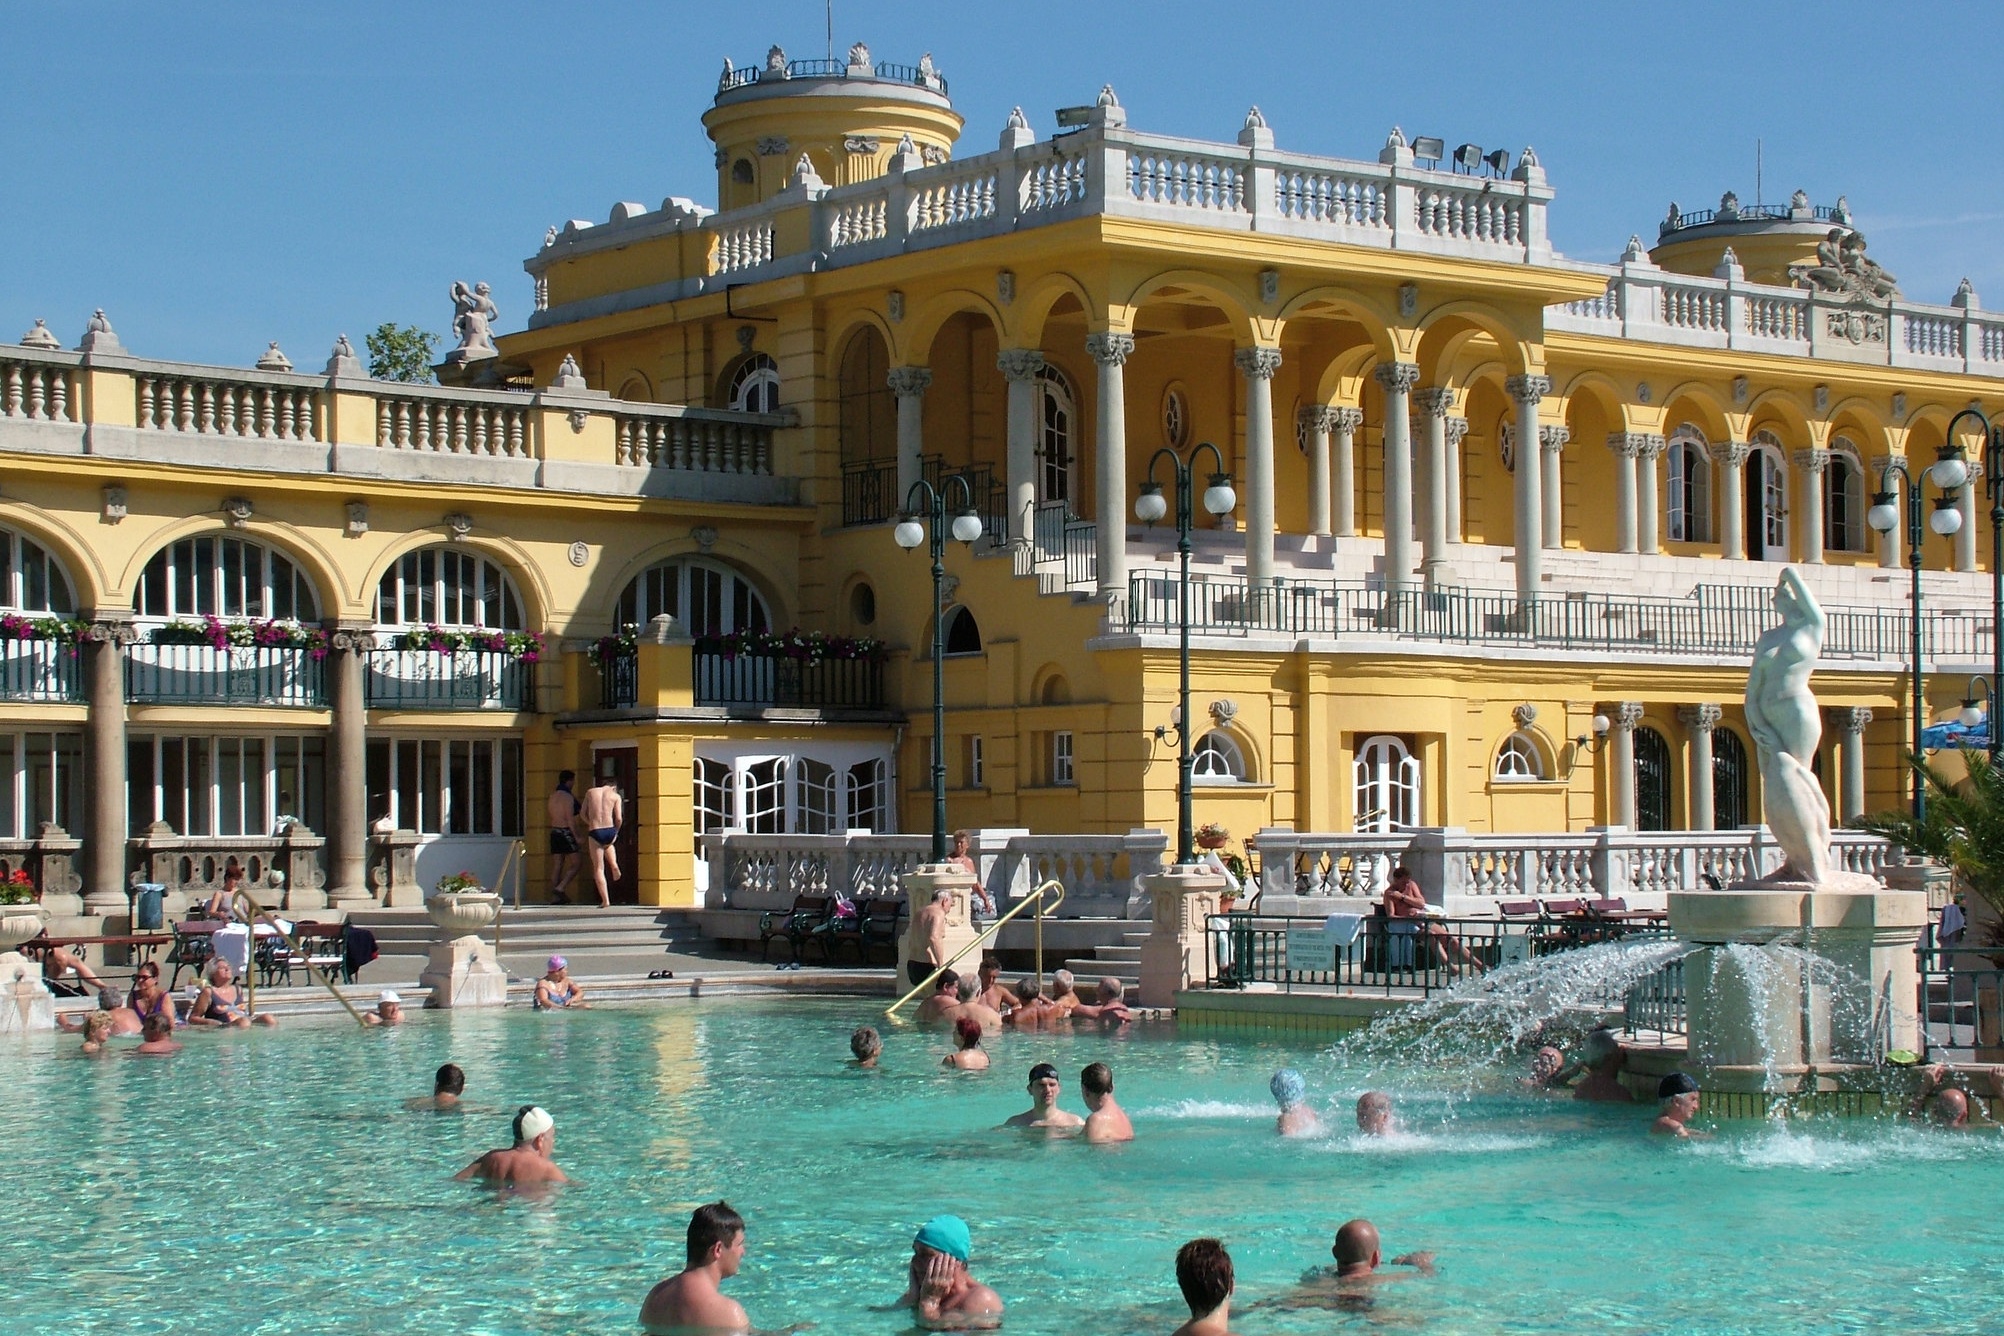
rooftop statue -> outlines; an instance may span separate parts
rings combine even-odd
[[[484,282],[477,283],[470,291],[464,282],[454,282],[449,290],[456,310],[452,330],[460,339],[459,345],[448,354],[446,360],[450,362],[464,362],[497,356],[491,333],[492,323],[498,319],[498,311],[490,297],[490,286]]]
[[[1900,296],[1896,278],[1866,255],[1866,241],[1860,231],[1834,226],[1817,246],[1815,264],[1794,266],[1789,272],[1799,285],[1827,293],[1858,299],[1884,299]]]
[[[1821,735],[1820,710],[1808,684],[1823,642],[1826,620],[1816,600],[1793,567],[1783,570],[1773,598],[1782,623],[1762,634],[1756,642],[1745,695],[1745,717],[1756,744],[1767,823],[1786,856],[1782,867],[1768,881],[1827,885],[1832,882],[1829,806],[1821,785],[1811,768]]]

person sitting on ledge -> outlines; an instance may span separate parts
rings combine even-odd
[[[563,1183],[570,1180],[553,1162],[554,1120],[546,1111],[536,1105],[523,1105],[513,1119],[514,1146],[488,1151],[454,1176],[460,1181],[478,1179],[499,1184]]]
[[[1191,1312],[1191,1319],[1175,1331],[1171,1336],[1233,1336],[1229,1329],[1229,1307],[1234,1288],[1234,1272],[1230,1256],[1220,1241],[1213,1238],[1199,1238],[1186,1243],[1176,1252],[1175,1267],[1178,1285]]]
[[[392,990],[384,990],[380,993],[376,1010],[363,1014],[363,1021],[366,1026],[374,1027],[395,1026],[400,1025],[404,1020],[400,995]]]
[[[1276,1126],[1277,1134],[1284,1137],[1310,1136],[1321,1130],[1321,1122],[1314,1109],[1306,1101],[1305,1080],[1300,1072],[1290,1067],[1276,1072],[1270,1081],[1270,1091],[1280,1108]]]
[[[253,1022],[253,1017],[244,1007],[241,987],[234,982],[234,970],[228,960],[218,958],[211,961],[207,973],[207,981],[190,1009],[188,1023],[195,1026],[215,1026],[229,1028],[248,1028]],[[259,1014],[254,1017],[256,1024],[275,1027],[276,1019],[268,1014]]]
[[[536,1010],[575,1009],[589,1009],[582,987],[568,976],[566,959],[561,955],[552,955],[547,962],[546,975],[536,984],[532,1006]]]
[[[459,1112],[465,1085],[465,1073],[457,1064],[444,1063],[435,1072],[433,1095],[426,1097],[419,1097],[406,1101],[405,1108],[414,1111]]]
[[[1080,1077],[1082,1097],[1089,1110],[1083,1129],[1084,1139],[1089,1143],[1099,1144],[1132,1141],[1135,1136],[1130,1120],[1114,1098],[1114,1079],[1109,1065],[1095,1061],[1083,1069]]]
[[[1626,1051],[1612,1030],[1606,1027],[1598,1027],[1589,1034],[1584,1044],[1583,1063],[1587,1076],[1574,1089],[1574,1099],[1595,1102],[1634,1103],[1634,1095],[1621,1081],[1619,1075],[1626,1063]]]
[[[957,989],[959,977],[953,969],[949,968],[940,971],[935,980],[933,993],[922,1002],[914,1015],[917,1021],[924,1023],[938,1022],[946,1019],[946,1012],[958,1004]]]
[[[1033,1103],[1032,1108],[1005,1121],[1003,1127],[1047,1129],[1053,1133],[1081,1128],[1086,1120],[1058,1107],[1061,1085],[1057,1068],[1049,1063],[1038,1063],[1030,1069],[1028,1087]]]
[[[941,1059],[944,1067],[967,1071],[986,1071],[991,1064],[988,1055],[980,1046],[984,1031],[980,1022],[968,1016],[963,1016],[954,1022],[957,1050]]]
[[[856,1028],[852,1033],[849,1044],[854,1058],[849,1065],[859,1069],[876,1069],[882,1050],[882,1041],[874,1027],[864,1026]]]
[[[1380,1137],[1392,1135],[1397,1129],[1390,1095],[1379,1091],[1369,1091],[1358,1098],[1355,1108],[1355,1119],[1361,1135]]]
[[[1683,1071],[1674,1071],[1663,1077],[1658,1086],[1659,1115],[1651,1127],[1651,1134],[1685,1138],[1705,1135],[1688,1130],[1688,1122],[1697,1113],[1701,1099],[1698,1083]]]
[[[951,1215],[940,1215],[924,1223],[913,1239],[913,1255],[908,1266],[908,1287],[893,1307],[912,1308],[917,1325],[928,1330],[992,1329],[1001,1326],[1004,1303],[995,1291],[973,1279],[967,1266],[971,1253],[971,1233],[962,1218]]]
[[[233,858],[225,869],[222,885],[205,900],[202,912],[204,918],[211,921],[229,921],[235,917],[237,895],[242,889],[243,871]]]
[[[165,1056],[180,1052],[181,1045],[173,1039],[174,1023],[166,1014],[154,1013],[145,1018],[142,1034],[142,1042],[134,1052],[148,1056]]]

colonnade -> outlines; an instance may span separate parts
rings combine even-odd
[[[1713,736],[1724,714],[1721,704],[1703,702],[1678,706],[1675,715],[1686,731],[1689,747],[1686,763],[1686,830],[1707,831],[1715,829]],[[1619,701],[1603,708],[1610,727],[1606,750],[1609,757],[1610,824],[1634,827],[1637,823],[1635,730],[1643,723],[1647,712],[1644,702]],[[1839,757],[1838,796],[1833,824],[1844,824],[1865,813],[1865,733],[1874,716],[1870,707],[1838,707],[1825,712],[1826,738],[1834,733]]]

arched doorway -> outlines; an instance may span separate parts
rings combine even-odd
[[[1787,460],[1779,440],[1770,433],[1763,432],[1756,435],[1747,459],[1744,486],[1746,556],[1750,560],[1788,560],[1787,495]]]
[[[1642,831],[1663,831],[1671,828],[1672,777],[1670,749],[1664,737],[1654,729],[1638,726],[1634,731],[1634,755],[1635,829]]]
[[[1354,768],[1354,828],[1360,832],[1386,833],[1419,825],[1421,790],[1420,765],[1404,738],[1392,735],[1378,735],[1365,738],[1357,747]]]
[[[1745,745],[1737,734],[1721,726],[1713,733],[1713,796],[1715,829],[1734,830],[1749,824],[1749,784],[1748,761]]]

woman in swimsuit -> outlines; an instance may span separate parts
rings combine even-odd
[[[127,1004],[142,1026],[147,1017],[156,1014],[164,1015],[170,1025],[178,1023],[173,1001],[161,985],[159,966],[151,961],[139,966]]]
[[[191,1008],[188,1020],[190,1025],[248,1028],[254,1019],[243,1009],[241,987],[233,982],[234,972],[229,961],[219,958],[211,962],[208,973],[208,981]],[[275,1019],[267,1014],[254,1017],[256,1024],[275,1025]]]
[[[568,977],[566,960],[561,956],[551,956],[545,977],[537,982],[533,1002],[534,1009],[547,1010],[590,1007],[584,1000],[582,988]]]

